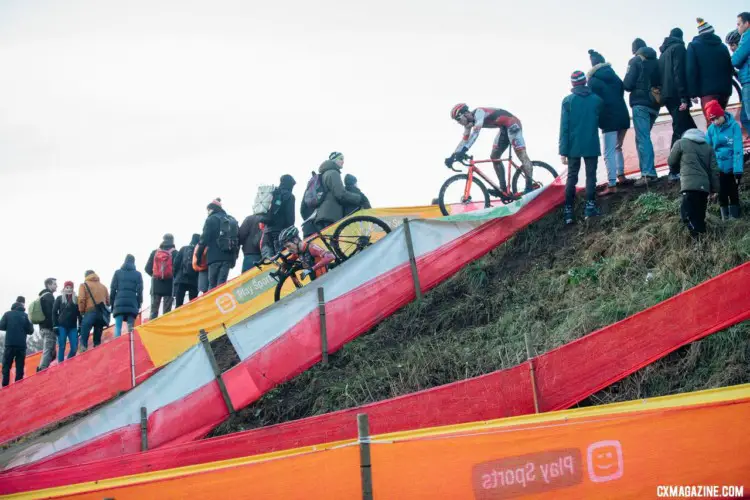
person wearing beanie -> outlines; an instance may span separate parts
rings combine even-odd
[[[736,49],[730,58],[733,65],[737,70],[737,77],[741,86],[741,100],[742,106],[741,117],[741,121],[746,133],[750,134],[750,12],[741,12],[737,18],[737,32],[741,37]]]
[[[629,61],[626,75],[623,80],[624,89],[630,93],[630,105],[632,109],[635,137],[641,174],[641,178],[635,182],[635,186],[644,187],[658,178],[655,168],[654,150],[651,138],[651,131],[658,115],[659,109],[661,104],[659,99],[661,84],[661,76],[656,51],[646,45],[644,41],[639,38],[632,43],[634,57]]]
[[[45,370],[56,357],[57,339],[57,335],[54,330],[53,317],[53,310],[55,299],[54,294],[57,289],[57,282],[55,278],[47,278],[44,283],[44,289],[39,292],[39,303],[45,319],[39,325],[39,329],[43,342],[42,354],[37,371]]]
[[[687,130],[697,128],[690,112],[690,99],[687,86],[686,65],[686,51],[682,30],[678,28],[673,28],[660,47],[659,68],[662,83],[661,94],[664,104],[672,119],[672,129],[671,148],[680,139]],[[670,171],[669,181],[677,180],[679,176],[674,172]]]
[[[65,280],[61,296],[56,297],[53,308],[53,328],[56,332],[57,336],[57,360],[60,364],[66,359],[65,354],[66,344],[70,345],[67,357],[68,360],[76,355],[78,347],[78,334],[80,329],[82,317],[78,307],[78,298],[75,293],[74,282]]]
[[[174,281],[175,309],[183,305],[187,293],[190,302],[198,296],[198,282],[199,274],[194,268],[192,262],[194,251],[200,240],[200,234],[196,233],[192,235],[190,243],[182,248],[176,253],[174,263],[174,272],[175,276]]]
[[[565,193],[564,222],[571,225],[574,221],[574,205],[577,181],[582,159],[585,164],[586,178],[586,201],[584,213],[586,219],[601,214],[596,204],[596,174],[598,158],[601,154],[598,132],[600,116],[603,106],[603,100],[586,85],[586,75],[580,71],[574,71],[571,76],[572,91],[562,102],[559,143],[559,152],[562,162],[568,166],[568,175]]]
[[[347,191],[343,183],[341,171],[343,164],[343,155],[339,157],[340,153],[332,153],[328,158],[334,158],[326,161],[321,164],[318,172],[321,177],[323,185],[325,189],[325,194],[315,213],[315,225],[318,230],[322,230],[326,227],[334,223],[344,217],[344,206],[358,206],[362,203],[361,195]]]
[[[23,296],[18,296],[16,299],[15,303],[25,304],[25,297]]]
[[[176,248],[174,242],[174,238],[172,234],[168,233],[163,236],[162,241],[158,248],[152,251],[147,261],[145,268],[145,272],[152,278],[151,283],[151,296],[150,319],[156,319],[159,315],[159,309],[161,305],[163,310],[162,314],[166,314],[172,310],[173,302],[173,289],[174,281]]]
[[[698,35],[688,44],[686,58],[686,72],[688,92],[689,97],[696,99],[700,98],[704,113],[706,114],[705,105],[711,101],[718,101],[722,108],[726,108],[732,92],[732,84],[734,73],[731,56],[728,49],[724,44],[721,38],[714,33],[714,28],[702,18],[698,18]]]
[[[743,173],[743,139],[741,127],[730,113],[726,112],[718,101],[710,101],[706,105],[704,110],[710,123],[706,136],[707,143],[713,148],[718,166],[719,174],[719,202],[721,214],[723,220],[740,218],[740,210],[738,189]]]
[[[630,126],[630,117],[624,98],[624,87],[622,81],[612,68],[611,64],[606,62],[603,56],[594,50],[588,50],[592,66],[587,75],[589,88],[603,100],[603,106],[599,118],[599,127],[601,131],[604,161],[608,171],[608,187],[601,193],[602,197],[615,192],[618,184],[623,185],[633,183],[624,175],[624,158],[622,150],[625,137]]]
[[[25,311],[24,305],[25,301],[24,297],[19,296],[8,312],[5,312],[0,319],[0,331],[5,331],[4,349],[2,361],[2,387],[8,386],[10,379],[10,369],[15,362],[15,382],[20,381],[24,378],[25,361],[27,349],[27,337],[33,335],[34,329],[32,324]]]
[[[344,213],[345,216],[349,215],[361,209],[370,209],[371,207],[369,200],[359,188],[357,182],[357,178],[351,174],[345,174],[344,181],[345,188],[348,192],[360,195],[361,197],[361,201],[359,205],[343,205]]]
[[[271,205],[271,209],[266,215],[262,222],[265,226],[263,232],[261,254],[265,257],[270,257],[278,253],[281,249],[278,240],[279,235],[284,228],[294,226],[295,222],[295,207],[296,201],[293,191],[296,181],[291,175],[286,174],[281,176],[279,186],[274,190]],[[341,159],[343,162],[343,155]]]
[[[123,321],[127,322],[129,334],[133,331],[136,319],[142,307],[144,286],[142,275],[136,268],[134,255],[127,254],[120,269],[115,272],[112,279],[110,289],[110,302],[113,306],[113,315],[115,319],[115,326],[114,337],[120,337],[122,330]],[[174,239],[170,233],[164,237],[165,243],[168,239],[173,244]]]
[[[79,352],[85,352],[88,348],[89,336],[93,328],[93,347],[100,345],[103,329],[109,326],[109,323],[105,324],[97,307],[99,305],[110,306],[109,293],[105,285],[102,284],[97,274],[92,270],[86,270],[84,283],[79,286],[78,293],[78,302],[79,310],[82,315],[79,344]]]
[[[206,255],[206,262],[208,266],[208,288],[212,289],[226,282],[228,278],[229,270],[235,266],[239,251],[239,225],[236,219],[228,214],[223,207],[221,199],[217,198],[207,206],[208,213],[199,242],[197,246],[196,255]]]

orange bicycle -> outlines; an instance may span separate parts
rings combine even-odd
[[[523,177],[525,182],[526,177],[522,168],[513,161],[512,154],[512,148],[509,148],[509,154],[507,159],[493,159],[475,161],[470,155],[467,163],[465,159],[459,162],[468,168],[467,173],[453,176],[446,180],[440,190],[438,199],[441,212],[445,215],[449,215],[448,207],[452,204],[462,204],[483,203],[485,208],[491,207],[490,198],[491,194],[500,199],[505,204],[510,203],[522,197],[524,190],[518,191],[519,178]],[[507,163],[507,185],[511,186],[511,191],[504,191],[476,165],[483,163],[496,163],[494,162]],[[544,162],[532,161],[534,182],[533,187],[537,190],[546,184],[550,184],[558,175],[554,168]],[[492,188],[492,194],[485,184],[486,183]],[[460,170],[450,167],[453,171],[460,172]],[[511,180],[511,166],[514,172]]]

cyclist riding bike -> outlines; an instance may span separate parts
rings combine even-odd
[[[452,155],[444,161],[450,169],[454,162],[465,160],[468,152],[477,139],[482,128],[497,128],[498,132],[494,140],[492,152],[490,156],[491,160],[499,160],[510,144],[521,161],[526,180],[525,193],[533,191],[532,164],[527,153],[520,120],[506,110],[493,108],[480,108],[470,111],[468,105],[464,103],[459,103],[452,108],[451,118],[464,126],[464,134],[462,140]],[[507,192],[507,188],[504,167],[501,161],[495,161],[493,165],[499,180],[499,185],[503,192]],[[502,195],[495,190],[490,188],[489,194],[498,198]]]
[[[305,269],[300,273],[303,279],[314,273],[316,277],[320,276],[326,272],[330,264],[336,260],[335,255],[331,252],[312,243],[301,240],[299,235],[299,231],[294,225],[283,230],[279,236],[279,242],[280,246],[287,249],[290,255],[287,257],[287,261],[292,262],[297,260],[301,261]]]

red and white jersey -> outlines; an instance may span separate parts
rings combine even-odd
[[[481,107],[474,110],[472,113],[474,117],[474,122],[465,128],[463,137],[461,142],[456,149],[457,152],[464,148],[467,150],[472,147],[478,137],[480,131],[484,128],[508,128],[514,125],[520,126],[520,120],[508,111],[497,108],[491,108]]]

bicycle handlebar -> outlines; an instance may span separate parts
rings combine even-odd
[[[471,161],[473,161],[473,156],[467,156],[466,159],[458,160],[458,162],[467,167],[471,166]],[[451,165],[449,168],[454,171],[457,172],[461,172],[461,170],[455,168]],[[468,158],[469,162],[466,162]]]

